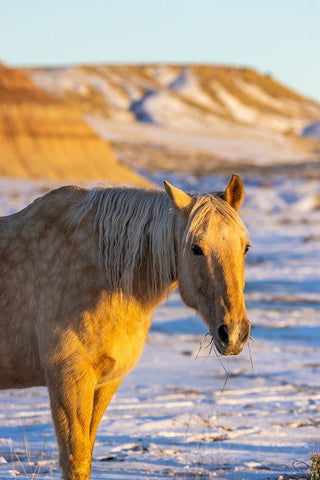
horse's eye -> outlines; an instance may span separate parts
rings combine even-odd
[[[246,255],[251,245],[248,243],[245,248],[245,255]]]
[[[196,245],[192,245],[191,249],[194,255],[199,256],[203,256],[203,251],[200,246]]]

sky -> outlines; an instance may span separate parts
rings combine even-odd
[[[50,65],[62,65],[80,63],[152,63],[156,62],[225,64],[255,68],[261,73],[267,73],[288,86],[320,102],[320,0],[27,0],[0,0],[0,61],[13,66]]]

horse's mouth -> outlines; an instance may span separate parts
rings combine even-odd
[[[225,348],[224,348],[220,346],[215,342],[215,347],[217,351],[220,355],[227,356],[234,355],[238,355],[242,352],[244,344],[238,345],[240,346],[235,346],[231,347],[229,346]]]

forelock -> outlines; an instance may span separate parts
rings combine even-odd
[[[212,215],[217,214],[223,217],[227,223],[235,226],[247,234],[247,229],[237,212],[224,200],[212,194],[203,195],[195,196],[195,202],[189,216],[188,225],[187,225],[185,242],[187,242],[202,231],[207,228]]]

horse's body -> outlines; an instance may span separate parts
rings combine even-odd
[[[16,214],[0,219],[0,388],[13,388],[47,384],[60,453],[60,462],[65,480],[88,480],[90,475],[92,449],[99,422],[111,398],[124,376],[136,363],[142,351],[150,325],[153,310],[178,283],[183,300],[199,312],[206,323],[220,353],[226,354],[239,353],[249,334],[249,324],[246,317],[243,297],[244,275],[244,252],[248,242],[246,232],[235,210],[243,200],[242,181],[234,175],[225,193],[226,201],[210,195],[194,198],[166,184],[167,196],[164,192],[127,189],[86,190],[72,187],[64,187],[51,192]]]

